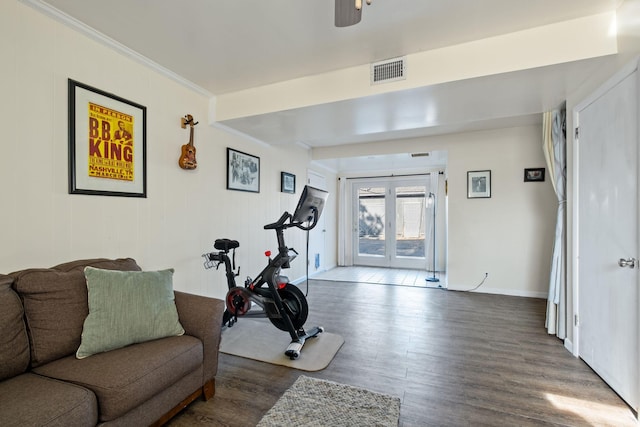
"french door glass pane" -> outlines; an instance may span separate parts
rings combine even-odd
[[[426,190],[425,186],[405,186],[401,187],[396,187],[396,257],[410,257],[425,258],[425,198]]]
[[[386,187],[374,187],[366,188],[362,187],[358,189],[359,211],[359,224],[358,253],[362,255],[374,255],[385,256],[385,199]]]

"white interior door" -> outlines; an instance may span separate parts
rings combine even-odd
[[[326,214],[322,214],[316,226],[309,233],[309,246],[308,259],[309,275],[326,270],[325,251],[325,240],[326,236],[325,217]],[[309,169],[307,182],[310,186],[327,191],[326,181],[325,177]]]
[[[636,70],[608,83],[606,91],[599,92],[583,106],[576,109],[580,135],[577,143],[578,163],[578,353],[633,409],[638,410],[639,357],[638,278],[638,240],[638,74]]]

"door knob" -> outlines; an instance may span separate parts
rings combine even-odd
[[[635,266],[636,260],[635,258],[631,258],[627,259],[620,258],[618,262],[618,265],[621,267],[625,267],[634,268]]]

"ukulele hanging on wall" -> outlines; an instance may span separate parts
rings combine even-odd
[[[182,145],[181,155],[178,162],[180,167],[187,170],[196,169],[197,165],[196,156],[196,149],[193,142],[193,127],[199,123],[194,121],[193,117],[191,115],[187,115],[181,119],[181,126],[184,130],[188,124],[190,127],[190,132],[189,143]]]

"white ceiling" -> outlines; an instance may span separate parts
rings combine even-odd
[[[125,46],[214,95],[221,95],[269,84],[328,72],[582,17],[617,9],[622,0],[374,0],[372,5],[363,7],[362,22],[351,27],[337,28],[333,25],[333,0],[22,0],[68,21],[77,21]],[[478,78],[331,103],[224,121],[225,126],[270,144],[302,143],[311,147],[356,143],[500,127],[539,122],[541,112],[558,104],[566,92],[586,78],[602,59],[594,59],[493,76]],[[386,110],[402,118],[402,123],[380,128],[380,117]],[[362,123],[362,117],[371,117],[369,125]]]
[[[557,107],[566,99],[566,95],[587,79],[604,59],[600,58],[578,61],[515,72],[475,78],[341,101],[264,114],[225,120],[224,125],[273,145],[284,145],[299,142],[314,147],[387,140],[509,127],[541,123],[542,112]]]

